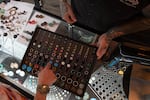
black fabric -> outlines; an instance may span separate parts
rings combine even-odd
[[[141,9],[147,5],[150,4],[150,0],[139,0],[139,4],[137,6],[133,7],[121,2],[122,1],[127,1],[125,0],[71,0],[71,5],[72,3],[73,10],[77,18],[78,22],[79,23],[86,26],[94,29],[99,31],[101,33],[106,32],[107,30],[115,25],[119,25],[120,24],[124,21],[129,19],[130,18],[134,17],[136,14],[141,13]]]

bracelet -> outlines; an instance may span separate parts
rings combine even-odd
[[[48,85],[42,84],[44,85],[38,85],[37,87],[37,91],[41,93],[42,94],[47,94],[48,93],[50,89]]]

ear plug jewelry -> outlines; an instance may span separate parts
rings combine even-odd
[[[16,70],[19,66],[18,63],[14,62],[13,64],[13,61],[10,65],[11,68],[16,68]]]

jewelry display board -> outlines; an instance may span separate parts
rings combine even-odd
[[[67,90],[80,96],[83,96],[89,79],[92,72],[92,70],[96,60],[96,55],[95,55],[97,48],[93,46],[91,46],[82,42],[76,41],[72,39],[59,34],[48,31],[41,28],[37,27],[35,31],[32,39],[29,45],[22,62],[20,66],[20,68],[24,71],[29,73],[32,75],[37,76],[40,70],[42,70],[47,63],[50,63],[52,67],[51,68],[56,75],[57,79],[55,85]]]

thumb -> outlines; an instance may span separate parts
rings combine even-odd
[[[99,47],[96,53],[98,61],[100,59],[101,59],[104,54],[105,54],[106,50],[107,49],[104,49],[100,47],[100,49]]]
[[[101,60],[101,51],[98,47],[98,49],[96,53],[98,61],[100,58]]]
[[[73,21],[76,22],[77,20],[74,14],[72,13],[70,16]]]

